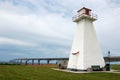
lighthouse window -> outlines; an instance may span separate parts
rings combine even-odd
[[[86,9],[86,14],[89,15],[89,9]]]

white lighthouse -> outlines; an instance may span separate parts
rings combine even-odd
[[[93,20],[94,22],[97,18],[96,16],[92,14],[90,9],[83,7],[83,8],[77,11],[77,15],[74,17],[73,18],[73,22],[76,22],[77,24],[77,25],[74,38],[71,51],[70,54],[67,68],[73,70],[73,69],[78,70],[88,70],[86,69],[91,68],[91,66],[97,65],[101,67],[101,68],[105,66],[105,64],[101,50],[97,39],[95,31],[93,25]]]

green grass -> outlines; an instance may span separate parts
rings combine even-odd
[[[119,80],[120,78],[120,74],[110,73],[100,72],[90,73],[78,74],[65,72],[52,70],[51,67],[43,66],[39,67],[41,66],[33,66],[17,65],[0,65],[0,80]]]
[[[112,70],[113,69],[120,70],[120,64],[113,64],[115,65],[111,65]]]

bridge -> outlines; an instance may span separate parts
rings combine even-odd
[[[42,63],[39,63],[43,60],[46,61],[46,64],[50,64],[50,61],[54,61],[52,60],[56,61],[56,64],[58,60],[69,60],[69,58],[17,58],[19,59],[14,59],[10,61],[10,63],[21,64],[27,64],[25,65],[30,64],[31,61],[32,65],[36,64],[35,63],[36,60],[37,62],[37,64],[40,65]],[[109,57],[104,57],[105,62],[119,62],[120,60],[120,56],[113,56]]]

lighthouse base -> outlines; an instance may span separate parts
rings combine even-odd
[[[88,70],[79,69],[71,68],[67,68],[67,70],[74,71],[86,71]]]
[[[81,69],[71,68],[67,68],[67,70],[74,71],[106,71],[104,66],[103,68],[102,66],[102,68],[98,65],[93,65],[89,68],[85,69]]]

